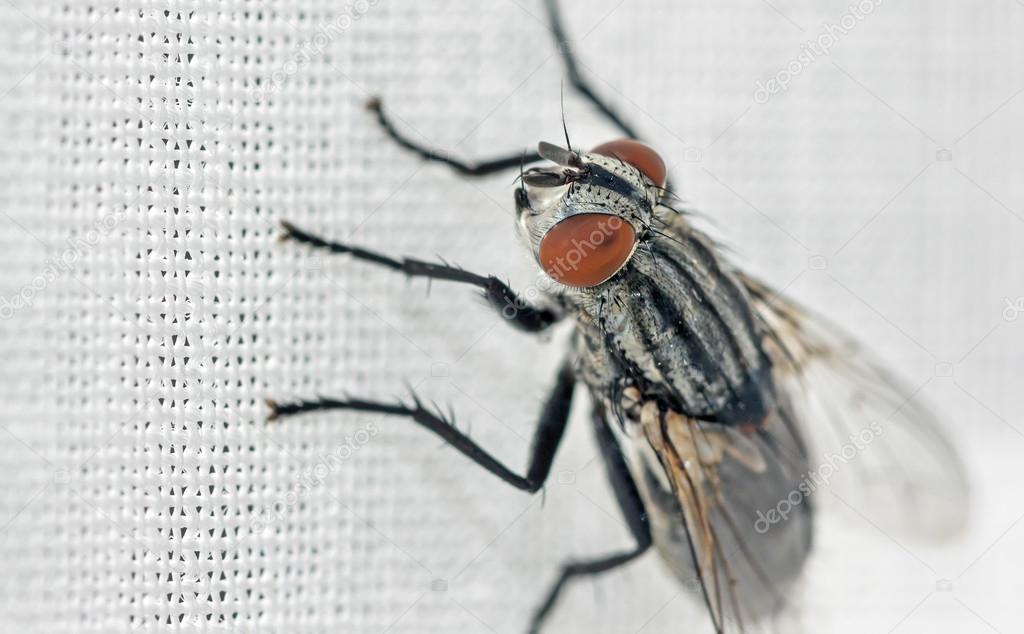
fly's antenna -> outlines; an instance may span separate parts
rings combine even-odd
[[[525,179],[524,181],[525,167],[526,150],[524,147],[521,157],[520,168],[519,183],[519,187],[525,194]]]
[[[572,153],[572,148],[567,129],[565,114],[564,91],[564,81],[560,83],[560,100],[561,120],[567,148]]]

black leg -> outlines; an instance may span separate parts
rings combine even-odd
[[[322,399],[279,404],[271,400],[266,401],[271,410],[268,420],[278,420],[307,412],[337,410],[387,414],[406,417],[437,435],[461,453],[488,471],[514,487],[533,493],[539,490],[546,480],[568,421],[575,384],[575,375],[567,365],[560,368],[555,386],[545,405],[533,437],[530,463],[525,477],[515,473],[457,429],[450,417],[426,409],[414,393],[411,404],[381,402],[358,399]]]
[[[399,132],[386,114],[383,106],[379,98],[372,98],[367,105],[368,109],[375,113],[379,123],[388,136],[402,147],[425,159],[447,165],[451,167],[464,176],[482,177],[541,160],[540,155],[536,152],[523,152],[511,155],[483,161],[465,161],[453,158],[445,152],[422,145],[416,142]]]
[[[543,603],[538,607],[531,621],[529,634],[537,634],[554,607],[561,593],[569,582],[579,577],[596,575],[624,565],[642,555],[653,544],[644,506],[621,452],[605,421],[604,412],[598,408],[594,415],[598,443],[601,449],[611,485],[631,533],[636,541],[636,547],[625,552],[591,560],[570,562],[564,565],[558,579],[550,588]]]
[[[559,320],[561,315],[550,309],[532,306],[519,296],[506,284],[493,276],[483,276],[452,266],[405,258],[395,259],[376,252],[324,239],[304,231],[287,222],[281,222],[284,232],[283,239],[291,239],[339,254],[344,254],[403,273],[410,277],[421,277],[444,280],[473,285],[481,289],[488,302],[504,319],[520,329],[529,332],[541,332]]]
[[[392,140],[402,147],[425,159],[447,165],[465,176],[481,177],[539,161],[543,158],[536,152],[518,153],[481,161],[467,161],[451,157],[447,152],[425,146],[411,139],[399,131],[387,115],[380,98],[373,98],[366,105],[375,114],[381,127]],[[639,138],[634,128],[630,125],[592,89],[589,83],[581,74],[564,27],[556,0],[546,0],[546,6],[551,29],[556,45],[563,60],[570,85],[582,96],[598,109],[603,115],[629,138]]]
[[[624,120],[615,110],[596,94],[579,70],[575,55],[572,49],[572,45],[565,31],[557,0],[546,0],[545,3],[552,33],[566,69],[567,76],[572,87],[593,105],[628,138],[638,139],[639,137],[635,129]]]

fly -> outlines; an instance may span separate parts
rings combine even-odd
[[[856,479],[855,499],[892,519],[885,526],[934,537],[953,535],[963,527],[968,496],[962,465],[931,414],[914,401],[913,394],[846,337],[766,285],[732,266],[678,206],[663,159],[593,90],[579,72],[554,0],[547,0],[548,17],[572,87],[626,136],[585,151],[573,148],[566,133],[566,148],[541,141],[536,152],[466,163],[412,141],[394,127],[378,99],[368,105],[387,135],[405,149],[472,178],[518,168],[521,174],[514,193],[517,232],[552,285],[542,301],[531,304],[498,278],[439,263],[392,256],[320,237],[285,221],[283,238],[405,274],[476,286],[505,321],[525,332],[539,333],[564,320],[575,323],[570,347],[539,417],[526,473],[508,467],[455,427],[452,417],[425,406],[414,393],[408,403],[347,398],[268,403],[274,420],[316,411],[343,410],[391,415],[418,424],[506,483],[532,494],[543,488],[566,427],[575,386],[582,383],[591,395],[593,424],[614,493],[635,542],[633,549],[564,565],[530,620],[529,632],[539,632],[570,582],[628,564],[653,547],[685,586],[705,605],[715,632],[741,630],[784,609],[811,550],[817,503],[809,498],[816,486],[810,448],[834,446],[837,436],[873,445],[856,463],[879,478]]]

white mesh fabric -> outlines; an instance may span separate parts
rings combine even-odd
[[[349,393],[382,398],[404,395],[403,382],[453,409],[479,442],[513,465],[523,465],[535,415],[564,347],[564,328],[544,342],[510,331],[465,288],[418,282],[274,240],[279,219],[394,254],[443,257],[529,288],[536,269],[511,235],[511,174],[473,183],[410,156],[385,139],[362,105],[380,94],[402,128],[461,157],[491,156],[560,137],[559,92],[562,70],[544,26],[540,2],[279,0],[7,1],[0,5],[0,360],[0,630],[17,632],[205,631],[326,632],[520,632],[561,560],[622,549],[631,543],[609,493],[588,430],[584,398],[544,497],[513,492],[407,422],[371,416],[323,415],[268,428],[262,399]],[[827,313],[868,341],[948,414],[978,486],[973,532],[957,547],[931,550],[879,534],[854,511],[823,519],[807,585],[795,602],[811,631],[1017,631],[1024,502],[1015,465],[1022,448],[1018,304],[1024,313],[1022,146],[1024,10],[1018,3],[882,2],[822,54],[800,62],[801,47],[851,12],[844,1],[566,2],[568,26],[589,77],[665,155],[685,196],[702,208],[745,266]],[[707,626],[701,612],[651,556],[607,577],[574,585],[556,613],[550,632],[677,632]],[[574,143],[588,147],[618,134],[568,89],[565,112]],[[754,90],[793,61],[800,67],[786,89],[761,103]]]

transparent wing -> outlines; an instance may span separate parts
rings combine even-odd
[[[780,408],[760,426],[732,427],[702,422],[671,411],[661,410],[656,402],[648,401],[631,413],[643,433],[624,444],[637,470],[634,477],[646,505],[656,547],[669,567],[706,606],[716,632],[754,632],[753,627],[788,607],[788,590],[798,578],[812,544],[812,507],[799,490],[800,479],[808,468],[802,445],[784,422],[786,407]]]
[[[883,531],[938,540],[958,534],[967,523],[969,495],[964,467],[933,413],[922,404],[918,391],[895,378],[854,342],[754,279],[743,278],[761,322],[770,335],[765,347],[775,363],[779,391],[790,399],[798,433],[809,442],[810,468],[806,481],[818,504],[843,503]]]

